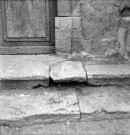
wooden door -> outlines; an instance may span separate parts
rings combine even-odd
[[[54,31],[54,24],[56,13],[56,0],[1,0],[0,3],[0,53],[3,54],[28,54],[47,53],[51,53],[54,49],[54,36],[55,38]]]

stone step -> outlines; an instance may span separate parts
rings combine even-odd
[[[0,87],[1,89],[5,89],[26,88],[31,88],[38,85],[39,84],[43,86],[49,86],[50,74],[49,75],[50,65],[62,61],[65,59],[56,56],[50,55],[0,55]]]
[[[130,64],[85,64],[84,67],[86,71],[88,79],[88,83],[91,85],[130,85]]]
[[[86,121],[84,122],[91,121],[109,120],[118,119],[126,119],[130,118],[130,87],[125,88],[123,87],[118,87],[112,86],[106,87],[86,87],[86,85],[81,86],[79,85],[75,86],[71,86],[64,86],[58,87],[56,86],[38,89],[26,90],[6,90],[0,91],[0,124],[3,126],[14,126],[18,127],[27,125],[38,124],[43,124],[59,122]]]
[[[95,64],[97,63],[87,61],[83,62],[78,60],[76,61],[67,59],[54,55],[1,55],[0,58],[0,88],[3,89],[30,89],[38,85],[47,86],[49,86],[49,81],[52,80],[57,83],[66,82],[84,82],[84,83],[96,86],[105,85],[130,85],[130,64]]]

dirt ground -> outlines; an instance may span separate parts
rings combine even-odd
[[[75,122],[69,123],[71,122],[59,123],[37,125],[33,125],[20,127],[1,127],[1,133],[0,135],[130,135],[130,119],[120,119],[122,120],[100,121],[82,122]]]

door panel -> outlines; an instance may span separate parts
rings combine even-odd
[[[48,0],[4,0],[6,1],[2,1],[3,16],[4,26],[4,37],[6,41],[49,41],[50,37],[49,39],[50,32],[49,34],[49,13]]]
[[[35,28],[36,30],[35,21],[35,16],[33,6],[33,1],[29,0],[24,1],[20,1],[8,0],[10,1],[5,1],[6,20],[7,36],[8,37],[35,37]]]
[[[0,54],[33,54],[50,53],[54,52],[55,38],[55,18],[57,15],[57,0],[0,0]]]

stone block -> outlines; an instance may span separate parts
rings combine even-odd
[[[39,84],[43,85],[44,86],[48,86],[50,77],[49,74],[49,67],[50,65],[60,61],[64,60],[64,59],[49,55],[17,55],[17,57],[14,55],[1,55],[0,58],[0,87],[1,89],[10,88],[24,88],[30,86],[34,87],[35,86]]]
[[[82,49],[82,45],[83,47],[82,43],[81,39],[82,41],[82,32],[81,28],[74,28],[72,32],[72,52],[80,52]]]
[[[72,28],[73,18],[71,17],[55,17],[55,27],[56,29],[63,28]]]
[[[58,82],[63,82],[74,81],[81,82],[85,82],[87,81],[86,74],[83,67],[82,63],[78,61],[62,61],[64,62],[60,62],[55,64],[51,66],[50,71],[50,77],[51,77],[53,81]]]
[[[56,51],[58,55],[60,53],[58,52],[66,53],[77,52],[82,50],[82,45],[83,47],[82,42],[83,44],[82,39],[83,39],[82,35],[81,22],[81,18],[79,17],[56,17],[55,20],[55,27],[56,31],[55,29],[56,35],[55,33],[56,37]]]
[[[109,114],[118,112],[123,113],[130,113],[130,92],[124,88],[122,87],[116,87],[111,86],[107,87],[90,87],[89,89],[83,88],[77,95],[77,96],[79,100],[79,104],[81,112],[81,114],[85,115],[86,114],[92,114],[96,112],[97,112],[96,116],[99,114],[97,113],[105,112],[109,113]],[[106,116],[108,115],[104,115],[104,119]],[[87,118],[87,115],[86,116]]]
[[[87,73],[88,79],[89,84],[94,85],[119,85],[126,84],[124,85],[128,84],[129,86],[130,82],[130,65],[128,64],[112,64],[114,65],[110,64],[101,64],[91,65],[85,64],[85,69]]]
[[[45,90],[41,89],[26,91],[28,90],[23,90],[11,91],[11,95],[9,91],[4,92],[0,94],[0,120],[1,124],[4,123],[8,124],[12,122],[13,124],[21,126],[21,125],[38,122],[43,122],[41,123],[50,122],[54,122],[71,121],[76,120],[80,117],[78,103],[75,91],[71,90],[71,89],[64,91],[60,91],[55,88],[51,89],[49,88]]]
[[[57,51],[65,53],[71,53],[71,36],[72,30],[71,29],[67,29],[64,28],[60,29],[56,29],[55,33],[56,31],[56,47],[55,45],[56,51]]]

